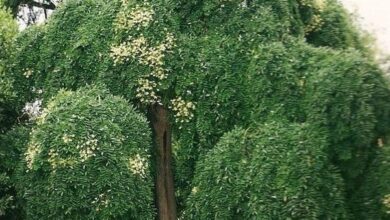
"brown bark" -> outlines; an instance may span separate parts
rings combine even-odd
[[[158,215],[160,220],[177,220],[176,208],[176,204],[174,190],[174,182],[171,163],[172,161],[171,133],[171,127],[168,118],[168,110],[162,106],[158,105],[154,105],[151,109],[152,122],[154,131],[156,151],[156,191],[157,197]]]

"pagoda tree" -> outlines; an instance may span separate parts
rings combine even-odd
[[[58,8],[46,24],[29,28],[18,36],[14,52],[10,58],[9,76],[13,81],[13,87],[19,98],[14,111],[20,110],[26,102],[42,101],[44,109],[48,107],[48,101],[62,89],[77,90],[87,84],[104,84],[110,93],[124,98],[146,115],[153,131],[153,153],[152,172],[155,178],[156,203],[159,219],[175,219],[181,216],[188,218],[282,218],[358,218],[363,212],[354,208],[358,204],[369,209],[380,209],[383,192],[370,192],[366,198],[356,198],[363,188],[365,176],[376,168],[370,168],[382,150],[377,143],[386,143],[390,125],[390,94],[388,85],[371,56],[357,28],[353,27],[346,13],[336,1],[304,0],[281,1],[267,0],[200,1],[188,0],[167,1],[107,0],[69,0]],[[228,172],[237,172],[231,182],[221,174]],[[224,204],[209,204],[208,201],[218,201],[221,196],[227,200]],[[283,209],[283,204],[291,200],[291,209]],[[251,192],[241,197],[235,197],[237,192]],[[272,171],[283,172],[273,180]],[[278,185],[274,187],[262,186],[261,182]],[[308,161],[299,161],[298,155],[304,155]],[[244,203],[240,204],[229,203],[236,198]],[[264,205],[259,199],[262,195],[268,202]],[[303,175],[310,176],[311,180],[298,178]],[[252,176],[243,174],[253,168]],[[299,180],[289,182],[290,175]],[[277,192],[277,199],[272,199],[273,191]],[[374,199],[376,203],[367,203],[367,199]],[[268,163],[261,158],[273,158]],[[248,164],[241,164],[241,160],[249,160]],[[248,138],[243,134],[249,127]],[[283,162],[282,155],[291,159]],[[299,185],[306,188],[308,192],[303,192]],[[305,200],[298,205],[297,198]],[[272,141],[276,137],[283,139]],[[333,183],[335,187],[326,186]]]

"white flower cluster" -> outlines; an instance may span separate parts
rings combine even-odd
[[[122,43],[117,46],[112,46],[111,48],[110,57],[114,60],[114,64],[121,64],[125,62],[129,61],[130,57],[140,63],[140,64],[148,66],[156,70],[153,74],[156,78],[163,79],[165,78],[163,66],[163,61],[166,52],[170,52],[174,45],[174,38],[171,33],[167,33],[164,41],[160,44],[155,47],[150,46],[146,38],[142,34],[138,37],[134,39],[130,37],[128,41]]]
[[[42,94],[43,93],[43,89],[38,89],[34,87],[32,88],[32,92],[38,94]]]
[[[76,147],[79,151],[80,156],[81,160],[81,162],[85,162],[88,159],[93,156],[96,156],[95,151],[98,150],[99,150],[98,145],[98,140],[96,139],[91,139],[89,140],[88,140],[84,143],[80,145],[77,145]],[[92,137],[94,138],[94,136]]]
[[[303,6],[305,6],[313,9],[314,10],[314,14],[309,22],[309,24],[307,24],[304,31],[307,34],[318,29],[319,28],[323,25],[323,21],[320,15],[324,10],[326,6],[326,1],[324,0],[300,0],[299,3]]]
[[[46,119],[47,116],[49,112],[47,108],[44,108],[41,112],[41,114],[37,117],[36,118],[36,123],[39,125],[41,125],[45,123]]]
[[[130,29],[134,27],[138,30],[145,27],[149,26],[152,21],[153,21],[153,17],[155,13],[154,11],[149,4],[145,3],[143,4],[145,5],[137,5],[129,12],[126,10],[121,10],[118,14],[116,22],[116,29],[119,30],[126,30]],[[128,3],[127,1],[122,1],[122,7],[126,8]]]
[[[62,138],[62,139],[65,144],[72,142],[74,137],[76,136],[74,135],[72,135],[64,134]]]
[[[139,98],[142,103],[147,104],[152,104],[157,103],[161,104],[161,102],[160,98],[156,93],[155,91],[157,90],[158,92],[158,89],[156,89],[157,85],[157,83],[146,78],[142,78],[138,80],[138,85],[139,85],[136,91],[137,91],[136,97]]]
[[[57,151],[53,149],[50,149],[48,153],[49,159],[48,157],[48,162],[49,162],[53,170],[55,170],[59,164],[59,155]]]
[[[193,112],[195,109],[195,104],[192,102],[187,102],[184,100],[179,96],[178,98],[171,100],[171,102],[172,106],[170,108],[175,112],[176,122],[184,123],[185,122],[189,122],[194,116]]]
[[[27,150],[25,154],[25,159],[27,164],[27,168],[30,170],[31,170],[36,157],[41,151],[41,146],[33,141],[28,146]]]
[[[166,78],[166,74],[164,68],[163,68],[165,53],[168,53],[175,46],[174,42],[174,38],[172,33],[167,33],[165,38],[163,42],[158,45],[154,47],[149,45],[148,41],[142,34],[138,37],[133,39],[130,36],[129,41],[123,42],[117,46],[112,46],[111,48],[110,57],[114,60],[114,64],[121,64],[129,61],[131,57],[139,63],[147,66],[153,69],[151,75],[161,80]]]
[[[40,116],[42,112],[41,105],[42,105],[42,101],[41,99],[37,99],[33,102],[26,103],[24,109],[23,107],[23,112],[29,116],[31,120],[33,120]]]
[[[314,5],[319,11],[323,11],[325,9],[326,5],[326,1],[324,0],[314,0]]]
[[[48,155],[49,156],[48,161],[55,172],[56,167],[72,167],[77,164],[84,162],[90,158],[94,156],[96,156],[95,151],[99,150],[98,145],[98,140],[94,138],[96,136],[92,135],[92,137],[94,139],[90,139],[83,143],[76,146],[76,149],[79,150],[79,157],[71,156],[72,157],[63,158],[59,155],[58,151],[54,149],[50,149]],[[64,134],[62,138],[63,142],[66,144],[73,144],[75,135],[72,135]]]
[[[323,23],[323,21],[320,15],[316,14],[314,15],[313,15],[310,21],[310,23],[305,26],[304,30],[306,34],[314,31],[321,27]]]
[[[73,157],[63,158],[61,158],[59,154],[56,150],[52,149],[50,149],[48,153],[49,159],[48,157],[48,162],[49,162],[53,170],[53,172],[55,172],[57,167],[73,167],[73,165],[77,164],[77,159]]]
[[[23,75],[27,78],[31,77],[33,73],[34,72],[30,69],[25,69]]]
[[[117,46],[112,46],[111,49],[110,57],[114,60],[114,64],[120,64],[129,61],[130,58],[136,58],[138,54],[143,53],[145,53],[145,51],[147,47],[147,43],[145,38],[144,38],[142,34],[139,38],[121,43]]]
[[[389,214],[390,214],[390,194],[388,194],[384,197],[383,202],[383,204],[387,209],[386,213]]]
[[[99,211],[103,208],[107,208],[110,202],[109,198],[108,198],[107,194],[108,193],[112,190],[108,190],[107,192],[107,193],[103,193],[99,194],[97,197],[96,196],[92,202],[92,204],[97,204],[97,206],[95,210],[98,212]]]
[[[150,73],[143,76],[138,80],[137,99],[138,97],[143,104],[161,104],[161,99],[157,94],[159,90],[157,86],[161,85],[159,81],[166,79],[168,76],[167,71],[164,67],[164,59],[167,53],[170,53],[175,45],[175,40],[173,34],[169,32],[165,28],[165,39],[155,45],[151,44],[150,40],[146,39],[142,34],[136,36],[130,35],[128,39],[118,45],[112,45],[110,55],[114,62],[114,65],[121,64],[128,62],[131,60],[139,63],[138,64],[147,66],[151,71]],[[125,6],[126,1],[122,1],[122,5],[124,9],[119,13],[116,22],[117,30],[130,30],[135,27],[137,30],[148,27],[152,23],[155,12],[148,4],[137,5],[129,12]]]
[[[139,154],[137,154],[133,157],[129,158],[128,163],[128,167],[129,169],[133,174],[141,176],[143,178],[145,178],[147,173],[148,167],[148,163],[146,158],[142,158]]]
[[[196,194],[199,190],[199,187],[193,187],[191,191],[192,194]]]
[[[299,0],[299,2],[302,6],[311,7],[309,8],[314,8],[321,11],[325,8],[326,4],[326,1],[324,0]]]

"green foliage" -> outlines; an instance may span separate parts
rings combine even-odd
[[[381,197],[377,191],[362,193],[365,189],[362,185],[369,173],[373,173],[369,167],[377,158],[376,139],[385,137],[390,132],[390,95],[389,86],[371,58],[360,33],[339,3],[333,0],[323,1],[306,0],[188,1],[143,1],[71,0],[65,2],[53,15],[46,25],[29,28],[18,36],[7,71],[10,75],[13,88],[18,99],[12,108],[20,110],[25,103],[42,96],[45,103],[62,88],[74,90],[91,83],[103,83],[112,94],[125,97],[128,101],[140,107],[146,106],[142,95],[156,95],[164,106],[171,109],[175,162],[176,184],[179,207],[185,210],[185,201],[191,193],[194,170],[198,161],[211,151],[225,133],[237,127],[249,127],[255,122],[259,123],[282,118],[296,130],[296,123],[305,123],[318,130],[323,131],[319,142],[310,142],[310,147],[317,143],[322,147],[317,151],[309,151],[309,155],[319,154],[323,166],[326,172],[312,177],[327,183],[334,183],[340,189],[341,180],[334,175],[334,166],[341,171],[347,194],[345,198],[350,210],[362,206],[365,200],[356,198],[358,194],[367,194],[366,198]],[[310,213],[305,213],[310,217],[343,217],[343,207],[332,216],[323,203],[325,196],[315,190],[306,192],[310,202],[317,194],[319,200]],[[195,106],[190,113],[195,115],[184,123],[176,117],[178,113],[171,99],[182,98],[183,103]],[[36,95],[33,90],[43,89],[43,95]],[[375,178],[369,183],[376,186],[380,183]],[[160,71],[165,76],[160,79],[155,73]],[[276,162],[269,161],[270,166],[277,167]],[[291,133],[287,138],[295,143]],[[199,195],[199,201],[208,201]],[[281,148],[281,152],[290,152],[285,148]],[[319,136],[310,132],[304,135],[309,135]],[[279,142],[269,144],[278,146]]]
[[[5,7],[7,7],[11,11],[13,16],[16,17],[19,7],[20,3],[21,5],[22,0],[0,0],[0,4],[4,6]]]
[[[377,66],[356,51],[341,52],[329,51],[311,59],[311,62],[315,63],[319,73],[308,78],[305,93],[305,101],[307,116],[307,121],[327,130],[329,145],[328,154],[334,165],[338,167],[341,171],[346,185],[347,199],[350,210],[355,214],[354,218],[360,219],[362,214],[367,215],[362,219],[378,219],[377,211],[366,212],[365,209],[376,210],[378,201],[379,191],[373,191],[369,188],[378,188],[380,183],[375,178],[369,177],[373,171],[368,167],[378,159],[377,146],[377,139],[385,140],[385,135],[389,133],[390,123],[389,125],[390,94],[388,84]],[[360,199],[366,189],[370,190],[370,200],[377,202],[368,202],[366,198]],[[368,181],[370,186],[366,188]]]
[[[351,208],[354,214],[356,219],[388,219],[390,216],[390,184],[389,186],[390,178],[390,148],[387,146],[383,146],[382,142],[380,147],[376,148],[376,153],[375,158],[369,165],[366,174],[365,178],[361,180],[361,187],[353,194],[351,199],[352,203]],[[381,142],[382,140],[377,140]]]
[[[37,26],[28,29],[22,32],[17,36],[15,44],[12,48],[13,52],[11,53],[8,61],[9,65],[7,67],[6,71],[12,83],[12,88],[14,93],[17,98],[13,104],[13,111],[20,113],[21,109],[22,109],[26,102],[33,100],[35,97],[32,88],[36,86],[32,79],[40,80],[43,79],[36,74],[35,75],[32,67],[39,64],[40,56],[40,52],[39,47],[40,39],[42,39],[44,27],[42,26]]]
[[[184,219],[346,219],[346,212],[343,202],[343,185],[342,180],[336,170],[329,165],[325,151],[327,143],[322,134],[314,130],[310,126],[303,124],[289,124],[284,121],[263,124],[254,129],[236,129],[224,135],[216,146],[198,163],[194,180],[194,187],[188,201],[188,206],[184,213]]]
[[[16,164],[25,148],[28,141],[29,131],[28,127],[18,126],[4,134],[0,134],[0,218],[3,217],[6,219],[20,219],[20,207],[16,200],[16,196],[15,183],[13,177],[16,168]]]
[[[34,95],[31,91],[32,87],[44,90],[44,97],[47,99],[55,95],[61,88],[65,88],[74,90],[80,87],[90,83],[97,78],[98,73],[107,69],[107,65],[104,61],[104,57],[108,57],[109,46],[113,35],[112,24],[118,5],[104,1],[68,1],[64,6],[56,10],[47,24],[40,26],[30,27],[17,38],[17,45],[14,49],[12,64],[10,71],[14,74],[15,86],[22,103],[33,100]]]
[[[389,145],[385,145],[384,148],[379,151],[379,155],[377,160],[378,162],[377,167],[378,165],[377,172],[374,173],[375,177],[373,178],[378,178],[379,180],[379,185],[378,189],[381,197],[380,196],[381,210],[382,218],[385,219],[390,217],[390,184],[389,186],[390,178],[390,149]]]
[[[12,119],[14,115],[12,112],[12,107],[10,107],[15,98],[15,94],[12,87],[12,79],[9,75],[9,72],[5,70],[10,51],[14,38],[18,31],[18,28],[16,23],[13,19],[8,10],[4,9],[0,1],[0,133],[4,132],[6,129],[10,127],[12,123]]]
[[[25,155],[18,172],[18,186],[21,194],[26,202],[26,215],[28,219],[153,219],[154,215],[152,187],[152,180],[149,170],[151,135],[146,119],[138,113],[122,98],[110,95],[104,88],[87,86],[74,92],[62,91],[49,102],[41,117],[37,121],[37,125],[33,128]]]
[[[174,138],[176,142],[175,147],[176,161],[176,181],[178,190],[179,198],[184,200],[190,192],[190,183],[193,175],[194,167],[199,155],[212,148],[224,133],[232,129],[234,125],[245,125],[248,121],[248,110],[244,104],[247,99],[245,96],[246,87],[245,89],[244,75],[246,70],[245,64],[248,63],[247,52],[240,50],[243,48],[241,42],[237,41],[232,37],[215,34],[202,38],[186,38],[180,39],[178,48],[184,48],[177,54],[178,58],[174,60],[173,66],[175,67],[174,72],[177,72],[175,82],[175,93],[187,100],[194,100],[196,103],[195,116],[189,123],[181,124],[174,124],[175,129]],[[183,41],[183,45],[179,44]]]
[[[380,70],[368,59],[361,56],[358,51],[340,52],[324,48],[315,48],[295,39],[286,39],[284,43],[279,42],[262,44],[250,51],[246,51],[247,45],[233,40],[227,36],[212,35],[199,41],[192,40],[193,44],[187,43],[189,53],[181,52],[181,59],[185,61],[177,78],[176,92],[185,98],[196,101],[195,117],[191,123],[178,126],[175,136],[176,176],[179,200],[184,200],[190,193],[194,167],[199,156],[211,149],[223,134],[236,126],[247,126],[254,122],[263,122],[271,118],[286,118],[291,122],[307,122],[327,131],[329,144],[326,150],[333,164],[342,170],[348,184],[348,193],[355,193],[359,185],[358,180],[366,175],[366,168],[375,156],[372,142],[389,132],[389,103],[389,87]]]
[[[16,98],[17,97],[13,87],[13,79],[10,72],[7,70],[9,65],[9,58],[16,35],[18,32],[18,27],[16,22],[8,10],[3,5],[3,1],[0,1],[0,218],[10,219],[14,219],[18,217],[18,213],[16,201],[16,194],[12,177],[16,164],[23,146],[27,139],[28,133],[25,128],[20,127],[9,130],[16,121],[17,115],[15,105],[17,101]]]
[[[368,53],[370,49],[367,47],[369,46],[365,40],[363,33],[359,30],[346,10],[342,7],[340,2],[336,0],[327,0],[326,6],[321,14],[322,23],[321,27],[307,35],[307,41],[311,44],[318,46],[325,46],[333,48],[340,49],[355,48]]]
[[[277,29],[281,32],[298,36],[303,34],[303,24],[300,18],[299,10],[298,8],[299,4],[296,0],[290,1],[253,0],[242,1],[238,0],[230,1],[195,1],[193,0],[189,1],[181,0],[179,1],[175,1],[175,10],[179,17],[181,30],[198,34],[202,34],[212,32],[217,30],[221,33],[234,34],[234,33],[241,34],[245,31],[245,27],[252,26],[258,21],[266,19],[266,17],[262,17],[260,12],[266,10],[269,12],[269,16],[277,19],[271,24],[264,23],[264,25],[269,27],[273,30]],[[261,25],[255,26],[261,31],[263,24],[259,23]],[[260,32],[254,30],[255,34]]]
[[[174,48],[176,43],[177,31],[176,22],[170,12],[158,1],[145,2],[132,0],[130,1],[123,1],[118,11],[112,24],[112,28],[115,34],[112,42],[110,42],[110,49],[107,54],[106,61],[110,66],[104,71],[100,72],[98,81],[105,83],[112,93],[122,95],[132,102],[139,104],[152,104],[156,102],[160,102],[167,106],[173,97],[169,89],[172,82],[172,72],[166,61],[171,58],[172,48]],[[149,82],[145,84],[154,84],[153,88],[148,88],[142,81]],[[128,50],[137,52],[127,53]],[[144,17],[144,20],[137,17]]]
[[[0,59],[2,59],[6,58],[7,54],[8,52],[9,54],[10,45],[18,31],[17,23],[16,22],[12,17],[8,10],[4,8],[0,1],[0,49],[1,47],[0,54]]]
[[[379,119],[388,117],[389,113],[386,109],[388,105],[388,97],[376,97],[383,92],[384,87],[379,84],[385,81],[380,74],[379,70],[356,52],[352,51],[348,53],[333,52],[324,55],[321,62],[317,64],[320,70],[318,74],[314,75],[308,79],[306,90],[306,97],[308,120],[321,126],[328,129],[331,149],[330,156],[336,161],[340,162],[341,169],[344,170],[344,174],[352,178],[362,174],[370,157],[370,153],[373,149],[371,143],[377,139],[379,134],[375,130],[376,126],[383,127],[388,127],[388,120],[378,121]],[[372,103],[385,104],[381,106],[377,106]],[[377,113],[385,115],[376,115],[377,109],[382,109]]]

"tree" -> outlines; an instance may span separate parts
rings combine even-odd
[[[18,95],[20,106],[37,98],[32,88],[44,90],[42,96],[44,104],[62,88],[75,90],[87,84],[102,83],[115,95],[121,95],[146,114],[153,130],[155,164],[154,170],[159,219],[175,219],[184,210],[191,192],[195,167],[214,147],[226,133],[238,126],[245,128],[279,118],[284,118],[286,124],[308,123],[326,136],[327,167],[336,167],[342,171],[347,187],[357,178],[363,178],[367,170],[363,168],[375,157],[376,141],[379,137],[386,141],[384,133],[388,132],[388,87],[383,77],[368,53],[355,44],[342,40],[333,48],[324,48],[316,46],[332,46],[330,37],[325,41],[316,34],[326,30],[330,15],[325,7],[341,7],[331,1],[273,1],[267,0],[245,1],[138,1],[134,0],[114,1],[82,1],[74,0],[65,2],[45,25],[31,28],[19,35],[9,69],[15,79],[13,85]],[[358,175],[349,178],[346,174],[361,157],[365,158]],[[355,35],[341,22],[333,31],[342,35]],[[345,196],[346,205],[352,204],[351,196]],[[171,162],[173,162],[176,176],[174,180]],[[357,188],[352,186],[351,195],[355,193]],[[355,128],[361,124],[362,130]],[[326,182],[326,177],[318,177]],[[339,161],[344,158],[348,163]],[[350,25],[347,18],[345,24]]]

